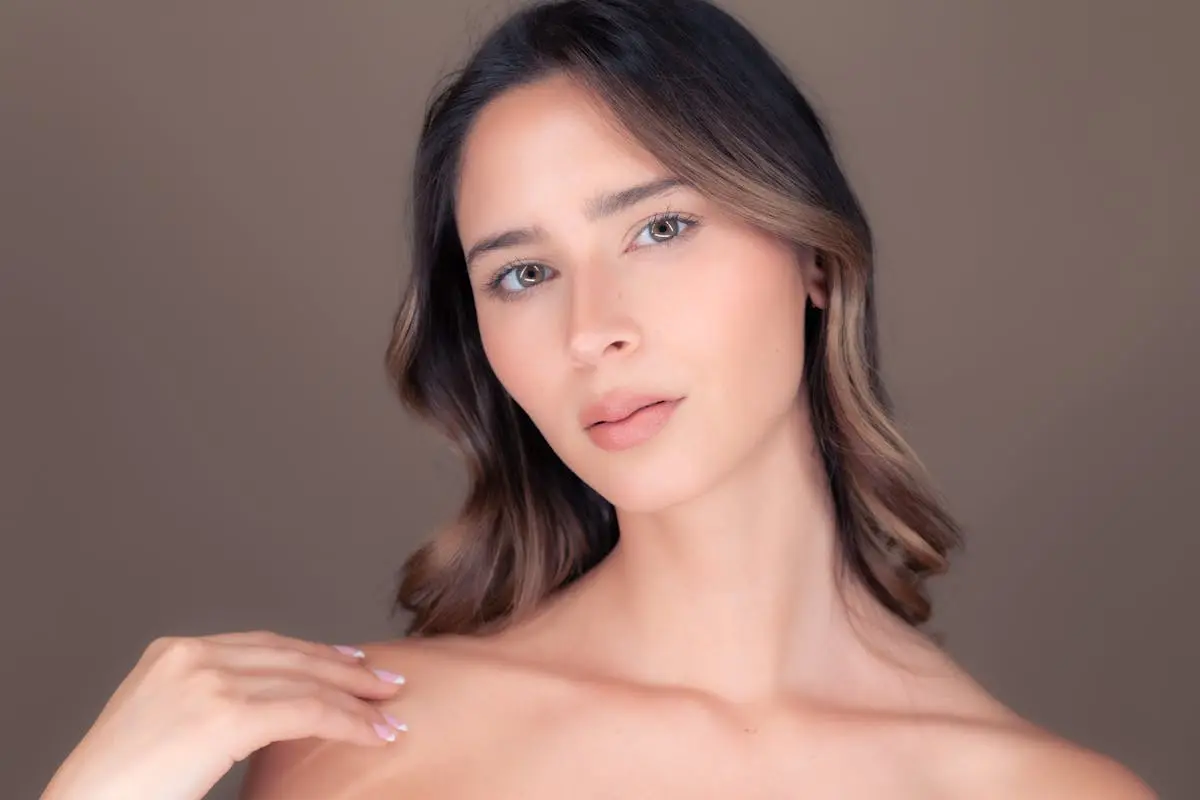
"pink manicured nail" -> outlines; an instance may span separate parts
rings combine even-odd
[[[373,726],[377,734],[383,739],[390,741],[394,741],[397,733],[386,726],[379,723],[373,723]]]
[[[403,684],[406,679],[402,676],[383,669],[373,669],[372,671],[381,679],[387,682],[397,684]]]
[[[350,646],[338,645],[334,645],[335,649],[344,654],[355,657],[360,659],[365,658],[365,653],[361,650]]]
[[[408,729],[407,725],[401,722],[391,715],[385,712],[384,715],[387,720],[396,730],[403,731],[407,731]]]

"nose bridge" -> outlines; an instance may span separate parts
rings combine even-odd
[[[637,326],[631,315],[625,288],[620,283],[610,265],[595,260],[582,269],[574,270],[568,281],[570,285],[567,330],[567,346],[574,358],[585,363],[593,363],[612,350],[625,350],[637,345],[639,334]]]

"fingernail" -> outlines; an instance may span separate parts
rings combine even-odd
[[[402,676],[386,670],[378,669],[371,670],[381,679],[387,682],[397,684],[401,684],[405,683],[405,678]]]
[[[384,715],[387,720],[396,730],[403,731],[407,731],[408,729],[407,725],[401,722],[391,715],[385,712]]]
[[[373,723],[373,727],[380,738],[390,741],[394,741],[396,737],[396,733],[386,726],[379,723]]]
[[[365,653],[361,650],[350,646],[338,645],[334,645],[335,649],[344,654],[361,659],[365,657]]]

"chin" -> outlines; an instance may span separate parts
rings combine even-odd
[[[622,512],[646,514],[667,510],[701,494],[717,480],[711,454],[696,452],[694,448],[681,447],[678,442],[669,442],[664,438],[663,447],[656,449],[654,440],[636,448],[617,454],[605,453],[587,442],[566,463],[588,485]]]
[[[708,426],[704,433],[688,432],[687,426],[665,430],[658,436],[637,447],[617,453],[604,452],[586,439],[572,442],[571,451],[564,461],[582,480],[621,511],[636,514],[650,514],[672,509],[707,494],[741,470],[754,470],[772,464],[779,465],[799,455],[793,432],[805,424],[803,411],[793,399],[773,415],[766,409],[749,409],[762,412],[763,425],[748,425],[746,420],[727,426]]]

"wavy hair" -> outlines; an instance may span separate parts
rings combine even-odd
[[[880,374],[874,299],[872,234],[862,209],[841,168],[823,124],[784,68],[739,21],[707,0],[556,0],[527,6],[498,25],[432,98],[424,118],[412,178],[412,264],[385,357],[388,377],[405,406],[443,432],[467,462],[469,486],[459,517],[408,558],[401,573],[394,611],[412,612],[409,635],[475,634],[505,626],[596,565],[612,550],[619,536],[613,507],[566,467],[495,377],[483,351],[462,247],[453,216],[463,142],[480,109],[506,90],[561,73],[573,78],[604,102],[625,129],[669,170],[747,222],[781,239],[813,247],[828,279],[828,308],[805,307],[806,350],[803,387],[834,500],[840,572],[851,571],[883,605],[914,627],[928,620],[931,610],[923,580],[946,569],[948,553],[960,543],[961,531],[936,497],[923,465],[898,431]]]

